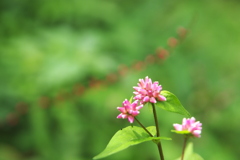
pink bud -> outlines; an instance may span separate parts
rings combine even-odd
[[[138,115],[140,112],[139,110],[143,107],[142,103],[141,105],[138,105],[138,101],[137,100],[132,103],[131,103],[126,99],[125,99],[122,104],[123,107],[117,107],[117,108],[121,113],[116,117],[119,118],[125,119],[127,118],[130,123],[133,123],[134,121],[134,117]]]

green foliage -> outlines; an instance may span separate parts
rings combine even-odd
[[[157,103],[157,106],[167,111],[180,114],[185,116],[189,117],[191,116],[189,112],[184,108],[178,98],[172,93],[168,91],[161,91],[161,95],[165,96],[167,100],[166,101],[162,101]]]
[[[144,142],[154,140],[161,139],[165,140],[169,140],[172,138],[161,137],[150,137],[143,128],[135,126],[129,126],[117,132],[116,133],[112,138],[103,152],[102,152],[93,158],[94,159],[99,159],[103,158],[120,151],[125,149],[133,145],[139,144]],[[156,135],[156,128],[155,126],[152,126],[145,128],[154,136]]]
[[[58,155],[53,152],[54,146],[53,148],[53,144],[51,140],[51,136],[49,132],[49,119],[45,111],[41,109],[38,105],[33,105],[31,108],[29,116],[31,124],[32,138],[34,141],[34,143],[41,156],[45,158],[46,159],[55,159],[59,158],[57,157]]]

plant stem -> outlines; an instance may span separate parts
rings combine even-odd
[[[156,104],[152,103],[151,102],[152,106],[154,117],[156,127],[157,137],[160,137],[160,132],[158,122],[156,110],[155,105]],[[157,144],[159,152],[160,158],[162,160],[164,160],[164,157],[162,147],[161,142],[160,140]]]
[[[144,125],[135,117],[134,118],[143,129],[152,137],[154,136],[144,127],[146,126],[142,126]]]
[[[188,140],[188,137],[185,137],[184,140],[182,152],[181,160],[185,159],[184,158],[184,154],[187,140]]]

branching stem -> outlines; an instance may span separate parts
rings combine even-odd
[[[154,136],[145,128],[145,127],[136,117],[134,118],[143,129],[152,137]]]

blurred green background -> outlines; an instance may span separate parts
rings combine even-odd
[[[240,2],[236,0],[189,1],[167,0],[72,0],[0,0],[0,123],[0,160],[88,160],[102,151],[116,131],[129,125],[128,120],[120,120],[115,118],[119,113],[116,109],[125,98],[130,98],[139,78],[150,77],[155,81],[159,81],[163,88],[177,95],[181,102],[190,113],[203,123],[202,138],[192,140],[194,144],[194,150],[207,160],[236,160],[240,157],[239,146],[240,141],[239,136],[240,132],[239,125],[240,100],[238,96],[240,92],[240,17]],[[173,141],[163,141],[163,149],[167,160],[172,160],[180,156],[181,152],[182,137],[170,132],[173,123],[181,123],[183,116],[166,112],[159,109],[159,120],[163,136],[173,137]],[[111,156],[105,160],[143,159],[148,160],[158,159],[157,149],[150,141],[123,151]],[[139,118],[144,125],[154,125],[152,116],[148,109],[143,108]],[[168,49],[171,53],[164,60],[155,57],[160,47]],[[182,41],[175,47],[169,47],[168,41],[170,37],[175,37]],[[187,28],[187,35],[183,40],[179,39],[179,27]]]

